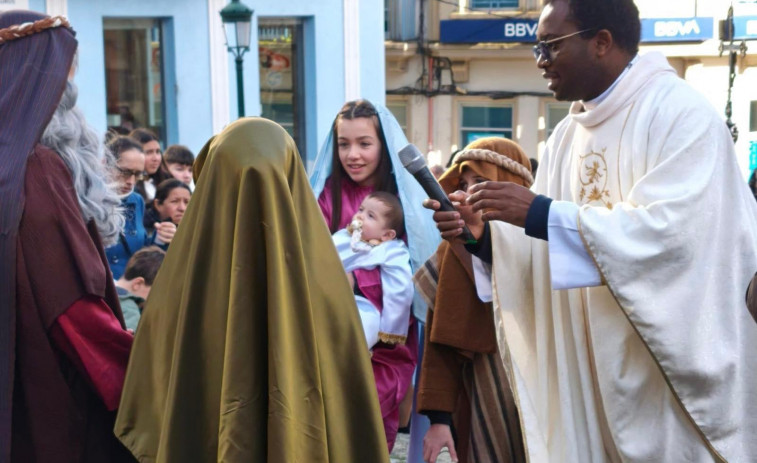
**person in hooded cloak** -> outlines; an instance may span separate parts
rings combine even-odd
[[[249,462],[254,461],[287,462],[304,461],[343,463],[388,461],[368,351],[354,351],[354,346],[366,344],[352,292],[313,194],[293,140],[280,125],[266,119],[248,118],[235,122],[205,144],[194,165],[196,191],[159,272],[145,306],[129,364],[115,434],[142,462]]]

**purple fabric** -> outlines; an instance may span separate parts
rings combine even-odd
[[[72,31],[61,26],[5,43],[0,45],[0,463],[10,461],[11,412],[14,376],[15,342],[16,250],[18,229],[24,206],[24,184],[26,161],[50,120],[62,96],[77,44]],[[8,11],[0,14],[0,29],[45,18],[45,15],[28,11]]]

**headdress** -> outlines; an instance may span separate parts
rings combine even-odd
[[[41,32],[45,30],[51,29],[63,26],[70,29],[70,25],[66,17],[62,16],[55,16],[41,19],[36,21],[32,21],[13,25],[0,29],[0,45],[18,39]]]
[[[439,179],[439,183],[448,194],[458,189],[459,178],[466,168],[475,171],[478,175],[493,181],[504,181],[516,183],[530,188],[534,180],[530,170],[530,161],[519,145],[511,140],[500,137],[485,137],[473,142],[455,156],[453,164]]]

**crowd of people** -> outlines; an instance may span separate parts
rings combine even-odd
[[[757,459],[757,326],[749,311],[757,312],[757,290],[749,285],[757,270],[757,203],[739,172],[729,131],[713,108],[677,76],[661,54],[638,54],[640,22],[633,0],[547,0],[537,28],[536,62],[556,99],[573,102],[569,115],[551,134],[539,169],[517,143],[497,136],[478,139],[454,154],[446,168],[434,174],[456,209],[444,212],[403,167],[398,154],[408,141],[389,109],[362,99],[343,104],[308,175],[292,138],[277,123],[261,118],[241,118],[210,139],[196,157],[185,145],[168,146],[145,127],[99,137],[76,106],[74,33],[65,19],[24,11],[0,13],[0,356],[0,462],[110,462],[311,461],[387,463],[400,428],[410,426],[409,463],[435,462],[444,448],[458,462],[739,462]],[[477,241],[459,239],[465,226]]]

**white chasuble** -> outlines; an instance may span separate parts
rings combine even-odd
[[[740,175],[730,135],[721,118],[705,99],[680,80],[662,55],[652,52],[640,58],[602,103],[588,111],[576,102],[550,139],[534,187],[535,192],[580,205],[578,228],[586,248],[602,276],[603,287],[552,290],[548,243],[525,236],[521,228],[492,222],[494,305],[500,349],[519,407],[530,462],[757,462],[757,326],[747,311],[744,293],[757,268],[757,205]]]

